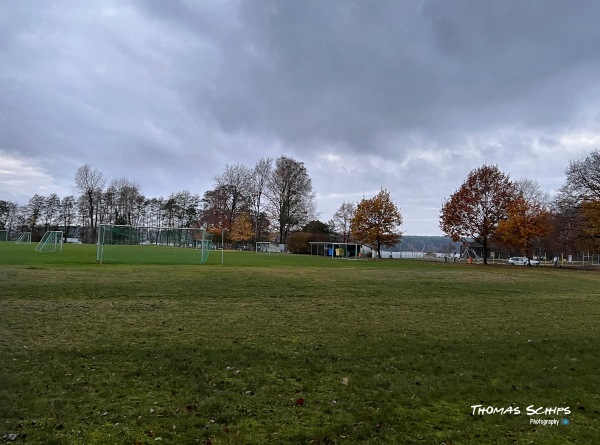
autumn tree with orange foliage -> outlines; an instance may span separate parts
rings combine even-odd
[[[515,200],[508,205],[508,219],[500,221],[497,228],[496,236],[501,243],[506,246],[517,250],[521,253],[531,258],[535,240],[539,239],[547,235],[551,231],[552,227],[550,223],[550,212],[544,208],[543,204],[535,201],[528,201],[521,193]]]
[[[361,242],[377,251],[377,256],[381,259],[381,246],[391,247],[399,243],[402,235],[397,229],[402,223],[402,218],[399,210],[392,200],[389,191],[382,189],[375,197],[368,199],[364,199],[357,204],[350,225],[350,230],[355,240]]]
[[[496,233],[499,223],[509,217],[509,205],[515,200],[517,193],[515,185],[508,176],[499,170],[497,166],[484,165],[470,172],[466,180],[461,186],[444,204],[441,210],[440,221],[440,229],[455,242],[466,236],[475,239],[482,243],[484,264],[487,264],[488,245],[489,241]]]
[[[249,240],[253,237],[254,233],[254,228],[250,217],[248,213],[241,213],[234,221],[231,229],[230,238],[232,242],[240,242]]]

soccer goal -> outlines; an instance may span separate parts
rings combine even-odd
[[[17,239],[15,242],[15,244],[31,244],[31,232],[23,232]]]
[[[213,235],[201,228],[177,228],[119,225],[100,225],[98,229],[97,250],[97,259],[98,263],[167,264],[202,264],[206,262],[213,247],[212,240]]]
[[[63,242],[63,231],[47,231],[37,245],[35,250],[39,252],[62,252]]]
[[[270,242],[257,242],[256,245],[256,253],[281,253],[281,251],[278,246]]]

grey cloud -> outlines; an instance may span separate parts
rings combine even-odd
[[[323,142],[334,142],[358,150],[377,150],[378,137],[396,131],[423,134],[454,130],[471,131],[496,125],[500,118],[506,125],[517,125],[524,121],[542,127],[568,117],[580,96],[563,88],[574,69],[595,70],[598,52],[593,43],[598,41],[598,31],[588,10],[559,3],[550,4],[522,2],[483,3],[477,2],[431,2],[421,12],[416,5],[410,9],[398,2],[359,3],[339,2],[266,2],[259,9],[253,3],[243,3],[241,32],[245,39],[229,38],[216,88],[200,91],[201,98],[208,101],[210,112],[226,131],[262,131],[293,143],[313,146]],[[583,84],[594,81],[589,73]]]
[[[374,2],[345,0],[188,2],[155,0],[63,2],[7,2],[0,13],[0,155],[18,156],[17,169],[31,157],[60,185],[70,180],[78,166],[88,161],[111,178],[132,174],[147,194],[158,195],[185,188],[202,194],[225,164],[241,162],[250,165],[263,156],[291,155],[305,162],[328,209],[347,196],[361,196],[386,186],[409,213],[404,221],[430,220],[438,215],[430,209],[456,189],[469,171],[483,163],[494,163],[517,178],[537,174],[547,187],[556,188],[568,161],[595,147],[600,121],[596,105],[600,96],[598,83],[600,27],[595,23],[600,11],[600,2],[534,1],[491,2],[430,0],[423,2],[385,0]],[[39,175],[31,173],[31,190],[39,190]],[[351,182],[332,173],[339,170],[352,178]]]

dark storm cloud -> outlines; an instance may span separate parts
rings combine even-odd
[[[266,2],[259,10],[250,3],[243,3],[240,13],[240,38],[231,37],[226,43],[230,45],[220,66],[220,89],[200,92],[210,98],[210,108],[221,125],[229,131],[254,129],[293,142],[311,145],[321,142],[331,142],[356,147],[371,145],[383,130],[415,127],[423,118],[418,109],[413,107],[417,102],[426,103],[431,99],[413,97],[413,92],[435,84],[436,72],[425,70],[421,45],[402,45],[410,36],[420,32],[411,22],[401,3],[366,4],[309,2]]]
[[[585,96],[582,86],[595,81],[589,74],[597,68],[599,28],[592,23],[599,7],[591,3],[592,10],[573,6],[566,2],[428,2],[422,9],[419,3],[385,2],[274,2],[243,2],[238,17],[241,23],[221,42],[224,48],[219,66],[218,85],[198,86],[198,104],[227,131],[260,131],[297,144],[315,145],[328,142],[358,150],[382,150],[380,139],[397,132],[414,133],[433,138],[456,130],[476,132],[499,124],[543,126],[565,121]]]

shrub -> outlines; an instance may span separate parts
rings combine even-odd
[[[290,253],[301,254],[310,254],[310,242],[322,242],[327,240],[327,235],[321,234],[310,233],[302,232],[298,232],[291,234],[288,238],[287,249]]]

